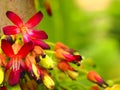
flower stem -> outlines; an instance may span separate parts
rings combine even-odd
[[[115,83],[120,82],[120,77],[118,77],[111,80],[114,82]]]
[[[30,79],[26,73],[25,76],[25,77],[28,82]]]
[[[51,42],[46,42],[47,44],[51,46],[55,46],[55,44]]]
[[[79,72],[81,72],[85,74],[89,73],[88,72],[87,70],[83,69],[79,69]]]
[[[49,50],[45,50],[46,53],[55,54],[55,51]]]

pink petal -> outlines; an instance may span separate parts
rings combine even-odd
[[[27,71],[30,73],[32,70],[32,64],[30,64],[28,68],[27,66]]]
[[[29,43],[25,43],[19,51],[17,55],[18,55],[22,58],[24,58],[33,48],[33,43],[31,42],[27,42]]]
[[[6,16],[7,14],[7,16],[15,25],[19,26],[24,23],[23,22],[21,19],[18,15],[11,11],[7,11]]]
[[[82,57],[79,55],[74,55],[76,63],[77,62],[78,62],[82,60]]]
[[[31,39],[29,35],[30,34],[23,34],[23,38],[25,43],[31,41]]]
[[[78,62],[82,60],[82,57],[79,55],[66,54],[63,54],[67,61],[70,62]]]
[[[38,12],[27,21],[26,26],[29,28],[31,28],[35,26],[40,22],[43,17],[43,15],[40,11]]]
[[[13,35],[19,33],[21,31],[15,26],[5,26],[7,27],[3,27],[3,33],[6,35]]]
[[[27,68],[26,64],[21,58],[20,63],[20,64],[23,69],[24,70],[28,69]]]
[[[13,60],[12,58],[7,64],[5,70],[8,70],[12,64]]]
[[[10,73],[9,80],[9,84],[11,85],[15,85],[19,82],[21,70],[20,69],[18,70],[14,70],[12,69]]]
[[[29,35],[34,38],[39,39],[47,39],[48,37],[48,35],[43,31],[38,30],[40,31],[37,30],[31,30],[31,32],[29,32]]]
[[[100,84],[104,83],[103,79],[100,77],[96,75],[94,77],[99,84]]]
[[[69,54],[63,54],[67,61],[70,62],[77,60],[76,59],[73,55]]]
[[[44,42],[40,40],[32,40],[35,45],[39,45],[41,48],[46,49],[50,49],[49,45]]]
[[[12,57],[14,54],[11,44],[6,40],[4,38],[2,41],[1,47],[3,51],[8,57]]]

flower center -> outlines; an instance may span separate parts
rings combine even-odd
[[[28,33],[28,29],[25,25],[21,25],[23,26],[20,26],[20,31],[21,29],[22,34],[24,34]]]
[[[17,56],[16,56],[12,58],[13,60],[12,67],[14,71],[15,69],[15,71],[20,69],[20,58]]]

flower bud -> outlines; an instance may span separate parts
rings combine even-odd
[[[78,72],[69,70],[68,69],[67,73],[71,79],[75,80],[78,76]]]
[[[94,71],[89,71],[87,75],[87,79],[95,83],[104,88],[108,86],[108,84],[103,80],[99,74]]]
[[[87,75],[88,80],[89,80],[96,83],[103,83],[103,79],[98,75],[100,74],[98,74],[94,71],[89,71]]]
[[[51,59],[53,58],[51,58],[47,55],[44,57],[40,56],[40,63],[39,64],[43,67],[49,69],[53,68],[55,64],[55,62]]]
[[[4,79],[4,72],[1,66],[0,69],[0,83],[1,85]]]
[[[43,49],[39,46],[34,46],[34,48],[32,52],[32,53],[34,56],[39,55],[44,55],[45,54]]]
[[[71,67],[68,63],[69,62],[65,62],[64,59],[62,62],[61,60],[58,64],[58,68],[62,71],[66,73],[70,78],[74,80],[75,79],[77,78],[78,74],[78,72],[74,70],[75,69]]]
[[[111,87],[108,87],[104,89],[106,90],[120,90],[120,84],[116,84]]]
[[[57,44],[56,42],[55,49],[55,54],[56,58],[64,60],[68,62],[77,63],[79,63],[82,59],[81,55],[77,52],[74,50],[59,42]]]
[[[50,0],[45,0],[44,3],[45,8],[49,16],[52,16],[52,11],[50,3]]]
[[[92,90],[100,90],[99,86],[98,85],[94,85],[89,89]]]
[[[55,84],[51,77],[48,75],[44,75],[43,80],[44,85],[49,89],[52,90],[50,89],[54,89]]]

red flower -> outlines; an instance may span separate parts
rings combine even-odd
[[[25,63],[24,63],[22,59],[25,58],[26,55],[30,52],[33,47],[33,46],[32,42],[25,43],[22,47],[17,53],[15,52],[14,51],[11,45],[8,41],[3,39],[2,42],[1,47],[3,51],[10,59],[11,60],[7,63],[6,68],[6,72],[8,69],[12,69],[11,70],[9,77],[9,83],[10,85],[14,85],[18,83],[19,81],[20,75],[23,70],[26,69]]]
[[[25,23],[23,23],[22,19],[17,15],[13,12],[9,11],[6,13],[6,14],[9,19],[16,25],[14,26],[9,26],[3,27],[3,31],[5,35],[12,35],[17,34],[21,32],[23,36],[24,42],[27,42],[32,41],[35,45],[39,45],[40,46],[44,49],[49,49],[49,47],[46,43],[41,40],[43,40],[48,38],[47,34],[43,31],[41,30],[42,31],[38,30],[33,30],[32,28],[38,24],[41,20],[43,17],[43,15],[40,11],[38,12],[33,16]]]
[[[76,55],[76,51],[59,42],[57,44],[56,42],[55,49],[56,52],[55,55],[58,59],[66,60],[68,62],[72,62],[77,63],[82,60],[82,57],[77,53]]]
[[[48,89],[52,90],[54,87],[54,83],[52,79],[45,68],[40,67],[36,62],[34,56],[27,56],[27,57],[25,61],[26,65],[27,65],[27,69],[28,71],[31,75],[38,83],[41,82],[41,79],[43,83]]]

